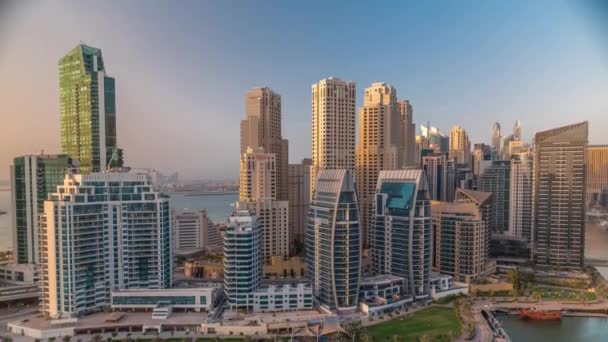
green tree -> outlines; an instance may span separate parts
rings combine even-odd
[[[513,286],[513,292],[514,296],[519,296],[521,287],[521,276],[519,271],[517,268],[513,268],[508,271],[508,277],[509,281]]]
[[[70,342],[71,338],[70,336],[63,336],[62,341],[65,342]]]

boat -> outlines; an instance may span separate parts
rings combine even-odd
[[[561,310],[538,310],[535,308],[523,308],[518,314],[519,317],[523,319],[538,320],[561,320]]]

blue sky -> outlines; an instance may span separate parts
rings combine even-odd
[[[0,115],[6,124],[0,130],[0,178],[7,178],[11,157],[22,154],[60,151],[57,60],[80,41],[102,49],[108,72],[116,78],[117,88],[119,145],[124,148],[128,165],[180,172],[186,178],[238,177],[239,121],[244,115],[244,93],[253,86],[269,86],[282,95],[284,137],[289,139],[291,162],[310,156],[311,137],[310,84],[333,75],[356,82],[359,102],[365,88],[377,80],[394,84],[400,98],[411,99],[416,123],[429,122],[445,131],[457,123],[466,127],[473,142],[489,142],[492,123],[498,121],[508,130],[518,118],[522,123],[524,139],[530,140],[534,132],[583,120],[590,120],[590,143],[608,143],[604,136],[608,123],[608,53],[607,6],[595,1],[367,1],[242,1],[127,1],[5,2],[0,7]]]

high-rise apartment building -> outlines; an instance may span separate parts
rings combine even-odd
[[[186,210],[179,212],[174,212],[172,216],[172,229],[174,250],[178,253],[183,252],[189,252],[213,248],[217,248],[218,238],[217,228],[207,215],[206,210],[190,211]]]
[[[510,174],[510,194],[509,217],[509,235],[530,242],[532,230],[532,215],[533,161],[531,152],[514,154],[511,159]]]
[[[121,289],[156,289],[169,288],[172,284],[172,255],[170,211],[170,198],[154,191],[144,175],[111,172],[86,175],[66,175],[64,181],[44,203],[44,212],[41,216],[40,228],[41,288],[41,310],[47,317],[56,318],[75,317],[81,314],[101,310],[109,305],[111,291]]]
[[[55,192],[57,185],[62,184],[66,173],[77,168],[71,157],[65,155],[28,155],[15,158],[11,167],[12,210],[13,228],[13,250],[15,262],[21,264],[39,264],[39,215],[44,211],[44,203],[49,193]]]
[[[511,160],[494,160],[490,161],[480,161],[480,174],[478,180],[478,190],[485,192],[492,193],[492,207],[491,224],[493,233],[501,234],[507,232],[509,228],[510,193],[511,189],[510,181],[511,179]]]
[[[261,147],[265,153],[270,153],[275,155],[276,170],[276,198],[279,200],[287,200],[287,179],[288,157],[288,141],[282,138],[281,127],[281,96],[267,87],[251,89],[246,95],[246,118],[241,121],[241,155],[245,154],[249,148],[256,150]]]
[[[471,148],[470,141],[468,135],[466,131],[463,127],[459,126],[455,126],[451,128],[450,137],[450,150],[449,155],[451,159],[454,159],[457,164],[470,165],[471,159]]]
[[[405,170],[381,171],[378,178],[374,203],[370,238],[371,248],[372,270],[375,274],[389,274],[402,277],[406,280],[404,293],[417,298],[423,298],[429,294],[429,287],[432,253],[431,212],[428,187],[424,171],[412,169]]]
[[[104,171],[108,166],[113,167],[122,166],[122,150],[117,148],[116,111],[115,79],[106,75],[104,60],[100,49],[81,44],[79,44],[59,61],[61,129],[61,147],[63,152],[78,161],[81,174]]]
[[[361,107],[359,117],[359,140],[356,152],[356,167],[355,172],[360,210],[360,224],[363,235],[363,244],[366,248],[369,244],[369,230],[372,207],[378,175],[381,170],[394,170],[404,167],[405,150],[403,136],[404,131],[400,108],[397,101],[396,89],[392,86],[385,83],[374,83],[365,90],[363,107]]]
[[[314,184],[318,170],[323,169],[345,169],[354,172],[355,166],[355,155],[356,117],[355,113],[356,99],[356,88],[354,82],[341,80],[337,78],[330,77],[322,80],[312,85],[312,152],[313,166],[311,174],[311,190],[314,190]]]
[[[475,176],[479,176],[479,165],[480,161],[487,160],[491,160],[492,158],[491,147],[482,143],[477,143],[479,144],[474,144],[473,157],[473,172]]]
[[[431,200],[446,201],[453,199],[453,195],[455,187],[455,180],[456,166],[453,160],[449,160],[445,153],[440,153],[438,154],[433,154],[422,157],[422,168],[424,169],[428,182],[429,192]]]
[[[305,240],[308,271],[314,294],[322,306],[332,310],[345,311],[357,310],[361,272],[362,237],[359,225],[359,207],[355,187],[354,178],[350,170],[320,170],[317,174],[317,179],[312,202],[309,208]]]
[[[490,227],[491,193],[462,189],[456,189],[455,202],[432,202],[432,221],[434,233],[434,265],[435,271],[452,275],[456,280],[467,282],[483,279],[495,271],[495,262],[490,259]]]
[[[288,201],[277,200],[276,190],[277,178],[275,153],[264,153],[261,147],[254,149],[250,148],[241,156],[240,173],[240,205],[254,210],[262,227],[264,259],[269,261],[273,255],[288,256],[290,240],[289,233],[289,206]]]
[[[289,164],[288,171],[288,191],[290,230],[290,236],[292,245],[296,242],[303,247],[307,212],[311,199],[310,179],[311,173],[312,159],[303,159],[301,163],[297,164]]]
[[[588,135],[588,122],[583,122],[536,133],[534,141],[533,212],[534,235],[533,239],[533,254],[537,266],[546,267],[578,270],[584,266],[585,226],[585,182],[586,154]]]
[[[400,111],[403,128],[404,158],[404,166],[416,166],[416,127],[413,121],[413,108],[409,100],[398,100],[398,106]]]
[[[252,293],[260,287],[263,270],[262,229],[253,210],[237,209],[230,218],[224,233],[224,292],[229,305],[236,308],[250,308]]]
[[[601,200],[602,194],[604,197],[608,196],[608,145],[589,145],[586,151],[587,157],[586,180],[586,200],[587,206],[596,206],[601,205],[602,201]]]
[[[449,153],[450,147],[450,138],[443,133],[437,128],[432,126],[429,124],[425,125],[420,125],[421,136],[428,138],[428,146],[424,148],[432,149],[436,153]]]

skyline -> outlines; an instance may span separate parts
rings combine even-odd
[[[363,102],[363,90],[374,82],[388,82],[397,89],[397,97],[411,100],[416,126],[429,121],[447,134],[453,125],[461,124],[467,131],[472,143],[490,142],[492,124],[498,120],[507,132],[518,118],[522,122],[523,141],[530,142],[534,133],[576,121],[589,120],[591,145],[603,143],[601,127],[608,125],[608,54],[584,9],[567,2],[544,2],[501,4],[454,4],[435,2],[427,8],[417,3],[401,5],[403,10],[388,13],[389,3],[379,4],[378,11],[388,18],[380,23],[369,21],[363,4],[331,3],[318,13],[315,5],[272,3],[257,4],[247,3],[192,3],[177,9],[161,2],[149,7],[133,2],[121,5],[121,12],[108,10],[114,3],[42,3],[37,6],[15,2],[0,5],[1,38],[0,45],[0,93],[5,94],[0,112],[5,129],[0,136],[0,179],[8,179],[9,165],[18,155],[60,152],[58,60],[81,41],[102,50],[108,74],[116,79],[118,146],[125,150],[125,165],[178,172],[185,178],[238,178],[238,126],[245,114],[245,93],[256,86],[268,86],[282,96],[283,137],[290,141],[290,163],[311,157],[311,84],[332,75],[357,84],[357,113]],[[402,13],[408,13],[412,20],[404,25]],[[222,153],[216,153],[216,146],[224,146]],[[319,25],[327,25],[328,30],[318,30]],[[333,31],[339,39],[329,37]],[[112,13],[103,17],[96,13]]]

